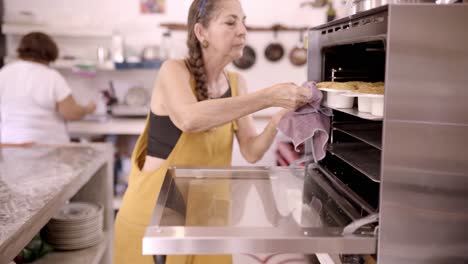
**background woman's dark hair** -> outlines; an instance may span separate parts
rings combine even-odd
[[[58,57],[59,52],[56,44],[52,38],[46,34],[39,32],[31,32],[24,36],[21,41],[17,50],[19,58],[27,60],[30,60],[42,62],[51,62],[55,61]]]
[[[187,25],[188,25],[188,33],[187,44],[189,51],[189,56],[187,61],[189,69],[194,77],[196,84],[196,89],[197,100],[202,101],[208,99],[207,79],[205,66],[203,60],[201,43],[197,38],[194,31],[195,23],[201,23],[204,27],[208,27],[211,20],[215,17],[216,13],[220,7],[221,0],[194,0],[190,6]]]

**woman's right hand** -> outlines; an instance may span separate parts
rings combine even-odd
[[[271,105],[272,106],[285,108],[289,110],[295,110],[300,107],[310,102],[312,96],[312,92],[310,88],[306,88],[298,86],[293,83],[281,83],[267,88],[267,97]]]
[[[93,100],[92,102],[90,102],[84,107],[85,109],[86,114],[93,114],[96,110],[96,104]]]

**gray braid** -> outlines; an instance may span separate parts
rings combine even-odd
[[[207,75],[200,41],[196,37],[194,29],[196,23],[200,23],[205,27],[207,27],[217,11],[221,8],[220,0],[194,0],[190,6],[188,18],[188,33],[187,44],[189,51],[189,55],[186,61],[189,67],[188,67],[194,78],[196,83],[195,88],[197,99],[201,101],[209,99],[207,83]]]
[[[189,57],[187,61],[190,70],[195,80],[195,88],[197,99],[200,101],[207,100],[209,97],[208,93],[207,80],[206,72],[200,44],[198,40],[195,38],[188,41],[189,53]]]

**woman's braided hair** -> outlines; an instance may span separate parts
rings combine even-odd
[[[189,67],[188,68],[194,77],[196,85],[195,88],[197,99],[201,101],[209,99],[207,84],[207,78],[205,66],[203,58],[201,42],[196,37],[194,28],[196,23],[199,23],[206,28],[208,27],[209,23],[214,16],[220,5],[221,0],[194,0],[190,6],[188,18],[188,32],[187,45],[190,52],[186,61]]]

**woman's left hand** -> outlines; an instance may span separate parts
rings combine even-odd
[[[273,123],[275,127],[277,127],[280,121],[286,113],[293,111],[288,109],[287,109],[283,109],[281,110],[272,116],[271,122]]]

